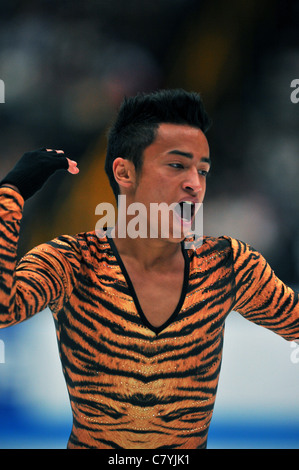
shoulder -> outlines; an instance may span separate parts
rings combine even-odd
[[[91,261],[97,258],[101,257],[101,255],[111,250],[110,245],[106,237],[101,238],[96,235],[95,231],[91,231],[87,232],[81,232],[75,235],[62,235],[51,240],[46,245],[51,247],[56,250],[63,253],[67,257],[79,256],[86,261]]]
[[[264,260],[261,254],[246,242],[224,235],[217,237],[205,236],[200,238],[194,239],[191,241],[185,242],[184,246],[188,253],[190,259],[195,261],[196,260],[202,262],[203,260],[210,261],[218,259],[236,265],[244,264],[259,261],[259,262]]]
[[[187,252],[190,263],[190,272],[194,274],[199,272],[203,274],[207,273],[218,272],[218,268],[231,271],[233,262],[232,249],[230,239],[227,237],[215,237],[205,236],[200,239],[193,239],[193,245],[189,240],[188,243],[184,242],[184,248]],[[224,273],[220,274],[224,276]]]
[[[226,236],[214,237],[208,236],[199,237],[190,239],[184,240],[184,247],[188,252],[189,256],[199,257],[201,258],[214,255],[217,253],[228,252],[232,252],[232,239]]]
[[[236,239],[226,235],[223,235],[218,237],[206,236],[196,238],[185,243],[185,248],[189,250],[193,250],[196,254],[201,256],[213,252],[227,251],[231,251],[235,258],[244,254],[257,253],[257,250],[247,243],[238,239]]]

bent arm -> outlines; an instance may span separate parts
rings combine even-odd
[[[21,218],[24,201],[21,195],[14,190],[7,187],[0,187],[0,329],[22,321],[43,310],[48,306],[59,309],[71,294],[75,281],[74,268],[80,264],[80,254],[78,250],[68,257],[64,254],[71,249],[69,244],[63,245],[61,251],[48,244],[43,244],[33,249],[17,264],[17,251]]]
[[[237,240],[231,239],[233,249],[235,278],[235,301],[234,310],[238,312],[246,318],[253,322],[269,329],[290,341],[299,339],[299,294],[289,287],[278,278],[262,255],[246,244]]]

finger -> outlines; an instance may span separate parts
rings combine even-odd
[[[79,173],[79,168],[77,166],[77,162],[74,161],[67,158],[68,162],[69,165],[68,170],[71,174],[75,174]]]
[[[53,151],[57,153],[64,153],[64,151],[62,150],[46,149],[46,151],[51,152],[49,151]]]

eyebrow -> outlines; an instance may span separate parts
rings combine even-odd
[[[173,150],[167,153],[172,154],[174,154],[186,157],[190,159],[193,159],[193,154],[191,153],[178,150]],[[207,163],[211,165],[211,159],[208,157],[202,157],[201,160],[202,161]]]

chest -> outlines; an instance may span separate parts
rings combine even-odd
[[[178,306],[182,295],[184,280],[184,270],[183,268],[174,272],[162,273],[158,274],[137,272],[128,268],[128,272],[130,277],[135,295],[135,299],[139,305],[140,310],[142,311],[149,323],[155,327],[159,327],[168,321]]]

